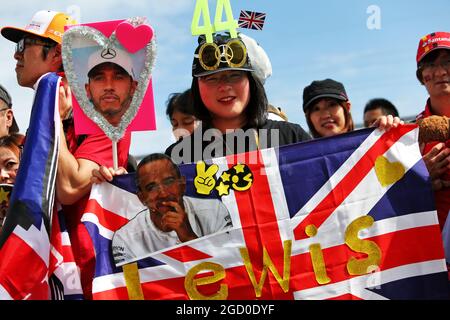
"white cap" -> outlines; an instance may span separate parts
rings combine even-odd
[[[135,80],[135,76],[133,70],[133,62],[129,53],[121,49],[117,48],[109,48],[107,49],[101,49],[94,52],[89,56],[88,61],[88,73],[95,67],[103,63],[107,63],[107,62],[116,64],[123,68]]]
[[[254,70],[254,74],[258,77],[263,84],[265,83],[266,79],[272,75],[272,66],[269,58],[263,48],[252,38],[242,33],[239,33],[239,36],[244,43],[246,47],[251,66]]]

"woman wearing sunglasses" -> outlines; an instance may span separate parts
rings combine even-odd
[[[250,57],[244,42],[239,38],[230,38],[230,34],[214,34],[214,43],[206,43],[204,36],[199,36],[199,44],[195,52],[192,69],[193,80],[191,87],[194,105],[194,113],[197,118],[202,121],[201,126],[191,136],[186,137],[169,147],[165,152],[177,163],[186,163],[266,148],[274,147],[309,140],[310,136],[298,125],[287,122],[267,120],[268,102],[262,82],[254,73],[252,62],[258,60],[258,49]]]

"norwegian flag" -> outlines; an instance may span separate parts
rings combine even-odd
[[[238,24],[240,28],[244,28],[258,30],[262,30],[265,22],[266,15],[265,13],[253,12],[254,11],[241,10],[238,22]]]
[[[60,127],[58,97],[61,78],[55,74],[51,73],[42,77],[38,83],[31,114],[29,127],[18,173],[11,197],[9,210],[6,219],[0,238],[0,299],[61,299],[69,297],[75,298],[81,295],[78,270],[69,263],[71,250],[70,242],[64,240],[64,234],[58,216],[54,213],[54,193],[58,151]],[[51,242],[49,236],[51,227],[54,231]]]
[[[221,199],[232,216],[234,229],[205,237],[151,254],[146,258],[118,267],[113,264],[111,245],[112,234],[143,208],[134,194],[133,175],[118,177],[114,184],[103,184],[92,189],[90,207],[83,219],[94,241],[97,254],[97,270],[93,285],[93,299],[187,299],[199,296],[234,299],[448,299],[448,284],[442,242],[428,176],[417,144],[418,128],[412,124],[385,133],[371,129],[356,131],[346,135],[244,154],[211,161],[219,166],[217,177],[238,163],[251,159],[247,164],[253,175],[253,184],[248,191],[232,191]],[[347,267],[350,260],[364,261],[370,255],[360,248],[352,247],[349,227],[363,217],[370,217],[374,224],[364,226],[357,234],[358,241],[376,246],[380,252],[379,261],[361,274],[350,275]],[[312,252],[313,245],[320,245],[325,273],[328,281],[320,283]],[[194,196],[195,164],[189,164],[179,167],[187,180],[187,195]],[[212,283],[206,279],[211,273],[205,264],[216,271],[223,270],[224,274]],[[192,290],[194,280],[205,280],[199,291]],[[313,224],[316,228],[316,234],[307,236],[305,230]]]

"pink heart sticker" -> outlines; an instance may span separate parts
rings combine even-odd
[[[147,25],[140,25],[136,28],[131,24],[127,22],[121,22],[117,27],[115,31],[117,40],[121,43],[123,47],[131,53],[135,53],[143,48],[152,40],[153,36],[153,30],[151,26]]]

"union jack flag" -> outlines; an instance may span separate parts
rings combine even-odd
[[[239,27],[243,28],[259,30],[262,30],[265,22],[266,14],[264,13],[254,12],[245,10],[241,10],[238,22]]]
[[[40,299],[77,299],[81,297],[81,289],[78,271],[71,258],[71,246],[67,236],[64,232],[63,222],[59,218],[54,205],[54,193],[59,143],[60,122],[59,117],[58,97],[61,78],[55,74],[51,73],[42,78],[38,83],[25,144],[18,173],[11,197],[9,210],[6,219],[0,238],[0,299],[5,300]]]
[[[96,247],[97,267],[93,287],[93,299],[187,299],[199,296],[234,299],[448,299],[448,283],[443,248],[427,170],[423,164],[417,142],[418,130],[415,125],[406,125],[385,133],[370,128],[335,137],[248,153],[246,159],[258,160],[247,164],[253,175],[253,184],[248,191],[232,191],[221,199],[231,215],[234,228],[151,254],[147,257],[123,266],[114,266],[111,249],[111,240],[114,232],[144,208],[134,194],[133,175],[117,177],[113,184],[106,183],[93,188],[89,208],[83,218]],[[194,185],[195,164],[179,166],[187,181],[186,195],[196,196]],[[219,166],[217,177],[244,159],[235,155],[210,161]],[[363,264],[377,251],[378,261],[361,272],[350,274],[350,263]],[[362,218],[372,222],[354,229],[355,224]],[[207,279],[216,272],[214,283]]]

